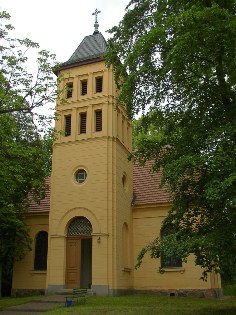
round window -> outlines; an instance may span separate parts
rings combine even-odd
[[[87,177],[87,172],[83,169],[79,169],[75,174],[75,178],[78,183],[80,184],[84,183]]]

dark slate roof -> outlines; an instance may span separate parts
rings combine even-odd
[[[86,36],[72,55],[67,62],[62,63],[60,66],[64,68],[64,67],[83,62],[94,59],[101,58],[103,58],[102,57],[106,50],[106,41],[101,33],[100,34],[99,32],[92,35]]]

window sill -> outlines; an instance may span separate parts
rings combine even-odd
[[[31,274],[47,274],[47,270],[33,270],[32,269]]]
[[[125,272],[129,272],[129,274],[132,270],[132,269],[128,267],[125,267],[121,269],[123,270],[121,271]]]
[[[185,271],[185,268],[181,267],[177,267],[161,268],[160,266],[159,271],[159,273],[164,274],[162,273],[169,272],[180,272],[182,275]]]

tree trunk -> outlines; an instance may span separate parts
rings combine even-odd
[[[0,297],[2,297],[2,263],[0,263]]]

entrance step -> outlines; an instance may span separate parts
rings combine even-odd
[[[61,290],[56,292],[56,294],[61,295],[66,295],[64,296],[71,295],[72,295],[73,291],[73,289],[63,289]],[[87,293],[86,294],[87,296],[91,296],[96,295],[94,291],[91,289],[87,289]]]

